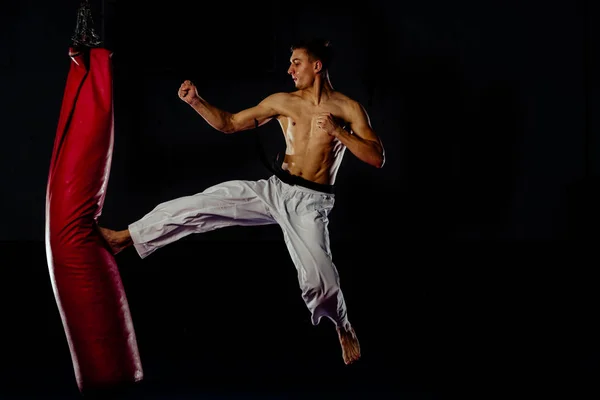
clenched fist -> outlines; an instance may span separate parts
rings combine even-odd
[[[199,98],[196,87],[190,80],[185,80],[181,85],[179,89],[178,94],[179,98],[190,105]]]
[[[328,134],[334,136],[336,133],[338,126],[335,119],[331,113],[321,113],[316,117],[315,121],[317,128],[324,130]]]

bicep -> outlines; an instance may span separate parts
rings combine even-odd
[[[349,120],[350,126],[352,133],[365,140],[372,141],[380,144],[380,140],[377,135],[372,128],[369,117],[365,109],[359,104],[357,104],[352,107]]]
[[[257,105],[253,107],[232,114],[231,121],[234,131],[240,131],[250,129],[256,127],[256,121],[260,125],[264,124],[277,115],[276,106],[273,95],[266,98]]]

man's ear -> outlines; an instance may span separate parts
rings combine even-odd
[[[314,69],[316,73],[320,73],[322,70],[322,62],[319,60],[317,60],[314,65]]]

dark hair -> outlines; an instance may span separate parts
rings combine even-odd
[[[293,51],[297,49],[304,49],[312,60],[320,60],[323,66],[323,70],[327,70],[331,62],[332,58],[332,51],[330,41],[326,39],[318,38],[309,39],[301,40],[296,42],[291,45],[290,50]]]

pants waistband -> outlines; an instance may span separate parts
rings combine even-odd
[[[307,180],[296,175],[293,175],[286,171],[281,168],[277,163],[273,163],[273,171],[276,176],[282,181],[288,184],[301,186],[310,189],[330,194],[334,194],[335,190],[335,185],[321,184]]]

